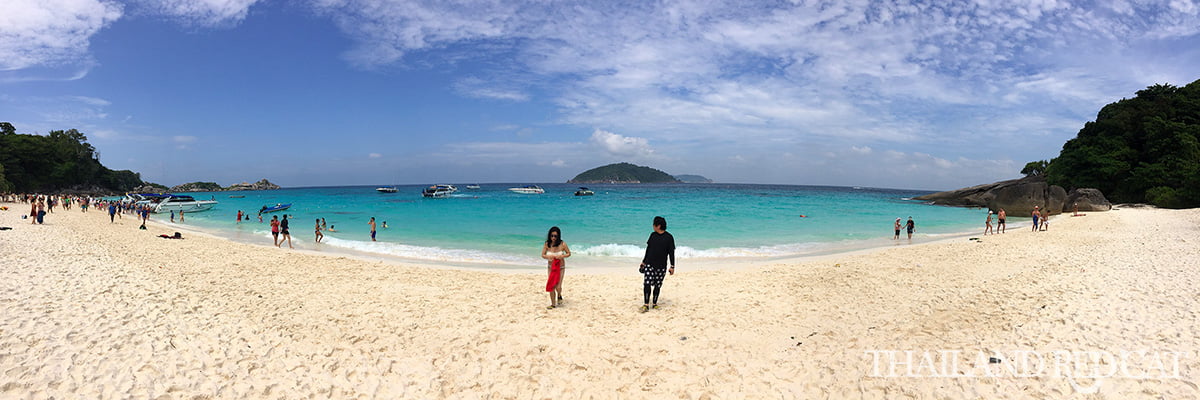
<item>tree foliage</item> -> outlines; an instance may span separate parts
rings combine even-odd
[[[1029,162],[1025,166],[1020,172],[1027,176],[1038,176],[1044,174],[1049,163],[1048,161],[1044,160]]]
[[[1050,183],[1069,188],[1088,187],[1099,189],[1115,202],[1147,202],[1163,207],[1180,208],[1200,206],[1200,80],[1183,87],[1159,84],[1138,91],[1136,97],[1109,104],[1101,109],[1095,121],[1086,123],[1075,138],[1066,142],[1058,157],[1048,164],[1045,173]]]
[[[0,174],[0,186],[0,191],[25,192],[50,192],[79,187],[97,187],[117,192],[129,190],[141,184],[140,175],[128,170],[114,171],[102,166],[93,146],[87,143],[86,135],[74,129],[52,131],[45,135],[18,134],[12,124],[0,121],[0,165],[4,166]]]

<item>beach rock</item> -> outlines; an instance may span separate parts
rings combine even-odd
[[[1076,204],[1078,207],[1078,211],[1107,211],[1112,209],[1112,205],[1106,198],[1100,190],[1092,188],[1078,188],[1071,191],[1065,200],[1062,212],[1072,212]]]
[[[1035,206],[1052,214],[1060,213],[1067,197],[1065,189],[1056,185],[1048,185],[1042,176],[1031,176],[1025,178],[1003,181],[915,197],[916,200],[928,201],[938,205],[969,207],[985,207],[994,211],[1005,210],[1010,216],[1027,216],[1032,213]]]

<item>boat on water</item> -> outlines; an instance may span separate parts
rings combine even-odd
[[[381,193],[396,193],[398,192],[398,188],[394,186],[392,187],[379,187],[375,189],[377,191]]]
[[[190,212],[206,211],[215,207],[218,203],[215,199],[211,200],[197,200],[193,197],[188,195],[168,194],[164,193],[160,194],[146,193],[131,193],[126,195],[126,201],[132,202],[135,206],[144,207],[148,207],[151,212],[158,213],[163,213],[175,211]]]
[[[466,189],[473,190],[477,190],[481,188],[481,186],[477,184],[468,184],[470,185],[466,185]]]
[[[267,213],[275,212],[279,211],[286,210],[292,206],[292,203],[278,203],[274,206],[268,206],[264,205],[259,211],[260,214]]]
[[[534,185],[526,185],[526,186],[510,188],[508,190],[516,193],[527,194],[541,194],[546,191],[538,186]]]
[[[244,198],[247,196],[243,195],[230,195],[229,198]]]
[[[591,190],[586,187],[579,187],[579,191],[578,189],[574,194],[576,196],[591,196],[595,194],[594,191]]]
[[[426,188],[422,192],[422,196],[429,198],[443,198],[448,197],[457,191],[456,186],[445,184],[437,184]]]

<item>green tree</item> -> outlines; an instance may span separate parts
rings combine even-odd
[[[1044,160],[1030,162],[1025,165],[1025,167],[1019,172],[1027,176],[1039,176],[1044,174],[1049,163],[1048,161]]]

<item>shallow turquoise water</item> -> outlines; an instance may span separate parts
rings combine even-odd
[[[198,198],[214,198],[221,203],[213,210],[187,215],[187,224],[225,236],[269,242],[269,216],[288,214],[295,243],[312,243],[314,219],[323,218],[338,231],[326,233],[326,243],[320,246],[417,259],[528,265],[539,265],[540,244],[551,226],[558,226],[575,253],[585,258],[640,257],[654,216],[664,216],[679,247],[679,257],[763,257],[800,255],[891,238],[894,219],[914,217],[919,239],[981,229],[987,210],[933,206],[905,199],[929,192],[886,189],[773,185],[691,184],[591,185],[596,196],[574,197],[575,185],[541,184],[547,193],[538,195],[517,194],[505,190],[521,184],[484,184],[480,190],[468,190],[458,183],[459,193],[448,199],[426,199],[419,194],[423,186],[401,186],[399,193],[383,194],[365,186],[280,189],[273,191],[190,193]],[[256,213],[263,205],[294,203],[286,212],[264,214],[264,221],[236,222],[237,210]],[[380,226],[377,243],[370,242],[367,220],[374,215]],[[168,215],[155,215],[158,220],[166,220]]]

